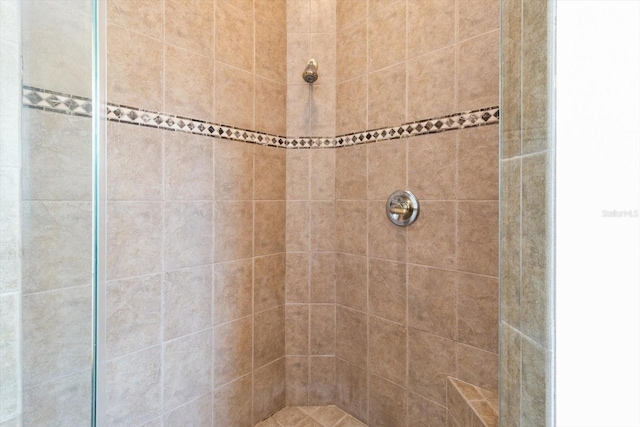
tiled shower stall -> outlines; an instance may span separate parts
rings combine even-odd
[[[454,391],[477,389],[497,422],[499,336],[517,345],[503,346],[503,391],[503,425],[533,425],[545,417],[545,370],[551,348],[535,331],[545,331],[545,319],[513,318],[513,309],[544,300],[545,274],[502,293],[502,329],[499,334],[499,256],[502,260],[502,280],[523,276],[503,267],[510,258],[499,254],[499,160],[506,173],[542,173],[538,159],[518,150],[522,135],[512,126],[510,143],[499,152],[500,4],[498,0],[109,0],[106,4],[107,64],[106,189],[106,316],[105,425],[250,427],[284,408],[333,405],[372,427],[439,426],[466,427],[482,412],[476,407],[466,418]],[[2,86],[17,88],[13,100],[3,92],[2,197],[2,390],[0,426],[87,426],[91,420],[92,306],[91,2],[87,0],[2,0],[2,67],[13,57],[13,75],[3,68]],[[502,185],[502,227],[509,218],[526,218],[544,198],[544,179],[537,175],[524,190],[511,174]],[[386,197],[398,189],[409,189],[420,199],[420,216],[414,225],[400,229],[385,216]],[[512,252],[523,269],[527,268],[526,238],[548,235],[548,229],[537,223]],[[528,75],[503,58],[503,103],[505,81],[519,88]],[[300,77],[310,57],[319,61],[319,80],[311,86]],[[546,8],[524,9],[524,25],[546,24]],[[503,20],[511,32],[515,27],[504,13],[523,13],[521,1],[503,0]],[[525,352],[532,360],[519,360],[531,342],[541,354]],[[525,191],[524,204],[513,205],[515,191]],[[521,378],[520,366],[533,366],[536,372]],[[21,53],[24,66],[21,85],[17,62]],[[510,103],[510,123],[520,123]]]

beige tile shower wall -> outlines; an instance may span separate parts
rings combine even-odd
[[[22,421],[24,425],[52,424],[63,425],[80,425],[89,423],[91,415],[91,217],[91,122],[88,118],[23,108],[21,119],[21,167],[22,297]],[[24,84],[82,96],[91,96],[91,3],[87,1],[28,1],[20,1]]]
[[[17,0],[0,2],[0,192],[0,360],[2,364],[0,371],[0,425],[19,424],[22,400],[21,392],[22,384],[20,359],[21,349],[20,319],[22,302],[21,294],[22,288],[21,271],[22,255],[20,225],[21,140],[20,135],[21,105],[21,68],[20,6]]]
[[[166,425],[252,425],[285,406],[284,311],[285,249],[285,150],[110,122],[108,133],[108,366],[107,417],[111,425],[137,425],[162,421]],[[157,1],[109,2],[109,21],[109,101],[283,135],[285,131],[285,3],[271,0],[227,1],[166,1],[161,8]]]
[[[446,424],[446,376],[452,376],[487,389],[498,390],[498,126],[487,126],[386,142],[336,149],[336,305],[337,404],[372,426],[412,425],[418,420],[430,419],[436,426]],[[414,1],[343,1],[337,2],[337,81],[336,134],[343,134],[498,104],[498,2]],[[384,214],[384,203],[391,192],[405,188],[415,193],[422,204],[418,222],[405,230],[391,224]]]
[[[500,308],[501,364],[500,369],[501,385],[500,420],[503,425],[551,425],[553,421],[553,363],[554,357],[553,332],[553,268],[554,160],[555,144],[552,125],[549,120],[553,113],[553,99],[550,94],[553,87],[553,34],[554,10],[552,2],[523,2],[516,0],[503,0],[502,5],[502,29],[503,51],[501,62],[502,99],[501,168],[501,251],[500,255],[501,275],[500,279],[501,295]]]
[[[336,85],[336,135],[388,126],[480,108],[498,105],[498,92],[495,85],[498,80],[498,0],[467,1],[457,0],[411,0],[385,1],[337,0]]]
[[[287,405],[318,405],[333,404],[335,400],[336,367],[335,362],[335,292],[336,274],[335,237],[336,217],[335,186],[335,150],[287,150],[286,179],[287,212],[286,219],[286,347]],[[335,133],[335,93],[336,5],[334,0],[287,0],[287,136],[318,136],[333,137]],[[302,74],[307,62],[311,57],[318,62],[318,79],[312,86],[303,81]]]
[[[382,426],[403,425],[417,419],[429,419],[442,425],[446,416],[446,376],[452,376],[491,390],[497,390],[498,275],[498,126],[486,126],[407,139],[336,149],[336,209],[340,219],[336,226],[336,307],[337,404],[370,425]],[[400,187],[411,189],[421,201],[421,212],[417,222],[408,228],[399,228],[388,221],[384,212],[386,197]]]
[[[287,136],[292,137],[308,136],[331,137],[335,136],[336,76],[336,0],[287,0],[287,20],[286,24],[287,34],[286,72],[287,94],[286,112],[287,122]],[[302,78],[302,73],[308,61],[313,58],[317,61],[319,78],[314,84],[308,84]]]

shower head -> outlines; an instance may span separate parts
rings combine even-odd
[[[302,74],[304,81],[311,84],[315,82],[318,78],[318,71],[317,73],[318,67],[317,63],[314,59],[310,59],[306,66],[305,70]]]

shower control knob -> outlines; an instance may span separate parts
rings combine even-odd
[[[416,221],[419,213],[419,204],[418,200],[414,194],[408,191],[403,190],[399,190],[390,195],[386,203],[386,214],[390,221],[396,225],[404,227],[411,225]]]

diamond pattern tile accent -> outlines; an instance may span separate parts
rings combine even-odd
[[[422,120],[386,128],[374,129],[332,137],[285,137],[187,118],[114,104],[106,104],[107,120],[153,127],[170,130],[283,148],[298,149],[319,149],[349,146],[408,137],[471,127],[497,124],[499,120],[499,107],[491,107]],[[23,106],[74,115],[91,116],[92,103],[90,99],[27,86],[23,86]]]

